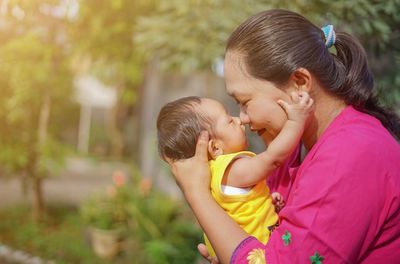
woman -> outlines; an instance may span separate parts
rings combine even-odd
[[[232,33],[227,44],[224,68],[227,91],[240,104],[240,120],[261,136],[266,145],[277,135],[286,119],[285,113],[276,102],[281,99],[290,100],[289,94],[293,91],[309,93],[315,102],[315,111],[306,128],[302,138],[304,149],[302,156],[298,150],[268,181],[271,191],[277,191],[284,195],[286,205],[279,213],[279,225],[273,232],[267,246],[247,234],[227,216],[212,198],[209,189],[209,175],[206,150],[208,137],[205,132],[199,137],[195,157],[171,164],[174,175],[193,211],[212,244],[220,261],[226,263],[394,263],[400,259],[400,169],[400,148],[394,137],[400,138],[399,120],[394,114],[380,107],[374,98],[373,79],[367,63],[365,52],[356,39],[345,33],[335,32],[331,26],[322,30],[298,14],[283,10],[268,10],[249,18]],[[336,47],[336,55],[328,51],[331,46]],[[200,245],[199,249],[205,256],[204,248]]]

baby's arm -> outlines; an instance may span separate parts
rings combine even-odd
[[[293,93],[291,96],[293,103],[291,104],[281,100],[277,103],[284,109],[288,116],[288,119],[285,123],[282,129],[275,139],[271,142],[265,151],[253,157],[248,157],[240,158],[232,162],[225,175],[224,183],[231,186],[238,187],[246,187],[253,186],[261,180],[267,177],[287,159],[297,146],[302,136],[306,122],[312,111],[313,99],[310,98],[308,93],[304,92],[299,93]]]

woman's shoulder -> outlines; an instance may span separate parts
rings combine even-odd
[[[368,114],[360,112],[349,106],[350,107],[346,108],[338,119],[334,121],[317,143],[316,145],[320,145],[320,148],[333,148],[337,149],[341,148],[345,148],[347,152],[353,152],[358,153],[366,151],[372,156],[374,151],[380,154],[391,152],[393,154],[397,154],[400,159],[400,145],[385,127],[381,123],[381,122],[374,117]]]
[[[322,167],[341,168],[341,171],[350,167],[367,173],[375,171],[383,171],[380,174],[392,171],[390,174],[400,174],[400,145],[376,118],[351,108],[347,108],[345,113],[334,122],[317,142],[307,155],[305,164],[326,164]]]

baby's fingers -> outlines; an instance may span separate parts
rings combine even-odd
[[[277,101],[278,104],[283,108],[286,113],[288,113],[290,105],[285,101],[280,99],[280,100]]]
[[[308,105],[309,100],[311,99],[308,93],[304,91],[300,91],[299,94],[300,100],[300,104],[305,106]]]
[[[298,103],[300,102],[300,98],[299,93],[295,92],[291,92],[290,95],[291,99],[293,103]]]
[[[307,108],[311,108],[313,106],[314,100],[311,98],[310,98],[307,104]]]

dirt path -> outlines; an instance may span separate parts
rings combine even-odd
[[[92,161],[88,159],[80,158],[67,158],[65,167],[57,176],[47,179],[44,183],[44,193],[46,204],[61,203],[68,205],[77,205],[91,193],[97,191],[104,190],[106,186],[112,183],[112,175],[114,171],[119,170],[123,171],[127,176],[129,172],[128,165],[121,162],[106,162]],[[0,178],[0,207],[6,207],[14,204],[27,203],[32,197],[28,192],[28,198],[22,195],[20,183],[18,179],[11,179],[9,180]]]

